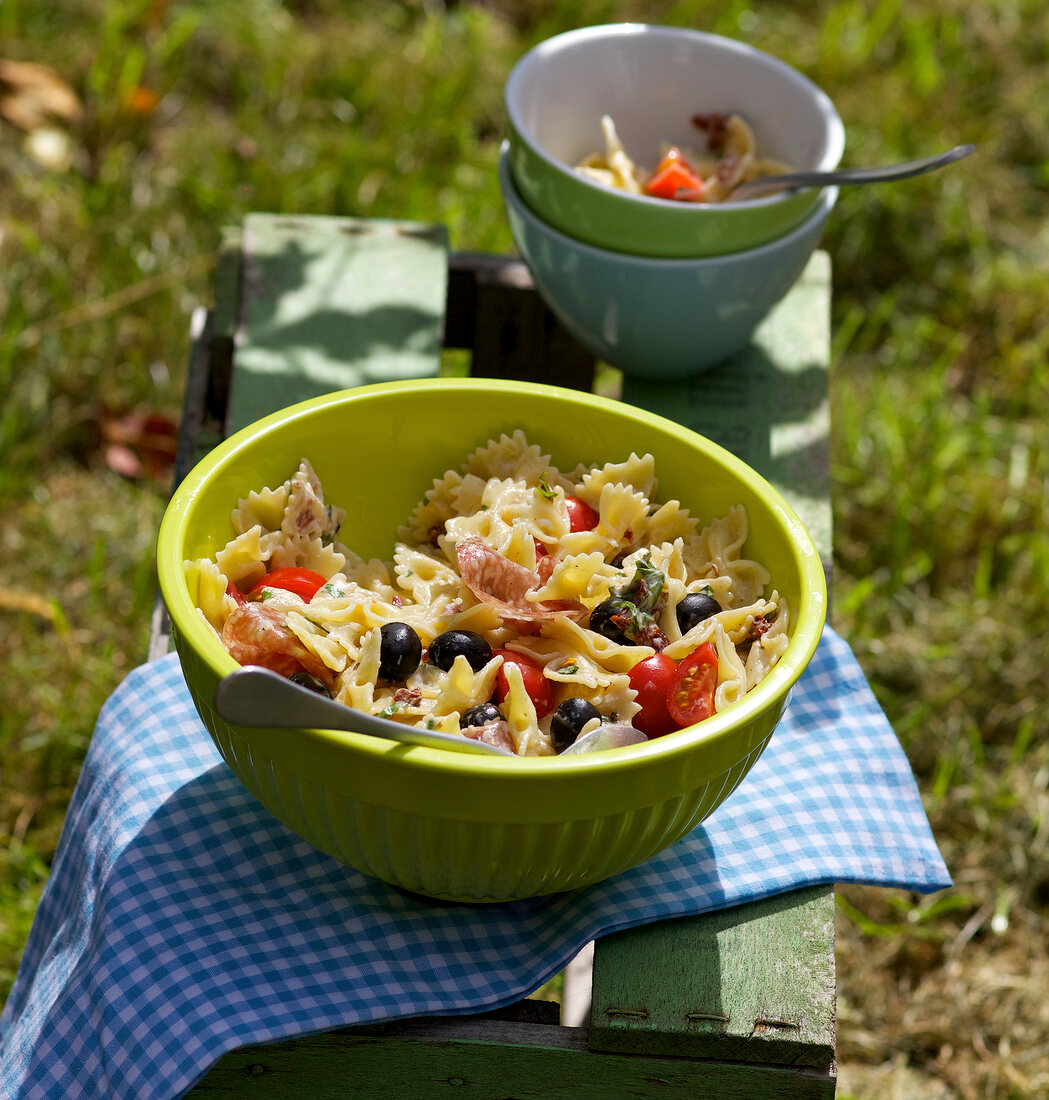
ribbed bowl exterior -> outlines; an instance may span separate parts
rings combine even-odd
[[[551,823],[482,823],[408,812],[364,801],[326,787],[296,772],[291,761],[252,751],[248,740],[216,714],[200,688],[212,678],[192,654],[179,651],[194,704],[222,757],[250,793],[282,823],[323,852],[361,872],[408,891],[450,901],[497,902],[546,895],[591,884],[631,868],[679,840],[714,811],[734,791],[767,746],[772,730],[735,764],[691,791],[632,811]]]

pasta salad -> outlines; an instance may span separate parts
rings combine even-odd
[[[788,646],[788,608],[761,564],[742,556],[749,529],[742,505],[701,525],[675,500],[659,502],[654,458],[632,453],[622,461],[563,471],[519,430],[477,448],[460,467],[438,476],[397,533],[391,562],[355,554],[342,510],[325,501],[323,487],[307,459],[282,485],[250,490],[231,512],[233,536],[216,555],[184,563],[199,613],[238,663],[262,665],[361,710],[405,723],[479,739],[526,756],[554,755],[604,722],[632,724],[651,738],[691,724],[728,707],[761,681]]]
[[[789,166],[776,160],[759,156],[755,136],[748,122],[738,114],[696,114],[691,121],[703,137],[705,148],[699,152],[671,145],[665,149],[659,162],[651,172],[643,171],[627,153],[610,116],[604,115],[600,121],[605,150],[591,154],[575,167],[582,174],[599,183],[635,194],[687,202],[712,203],[730,200],[736,187],[753,179],[789,171]]]

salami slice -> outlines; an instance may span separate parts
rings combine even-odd
[[[476,536],[458,542],[456,549],[459,571],[464,583],[478,600],[493,607],[505,622],[540,623],[562,615],[580,619],[586,612],[585,606],[575,601],[528,601],[526,594],[542,584],[540,575],[511,561]]]
[[[286,614],[256,601],[239,605],[228,616],[222,630],[222,641],[232,657],[242,665],[262,666],[285,676],[304,670],[331,684],[332,672],[305,647],[286,625]]]

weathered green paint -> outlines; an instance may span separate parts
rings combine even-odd
[[[814,887],[736,908],[649,925],[604,938],[596,943],[589,1046],[596,1050],[673,1055],[753,1063],[790,1064],[826,1068],[833,1062],[835,1037],[834,901],[832,888]]]
[[[399,221],[251,214],[243,227],[239,323],[236,332],[236,365],[229,402],[228,428],[231,432],[276,409],[338,389],[393,379],[436,376],[439,368],[447,283],[447,230],[442,226]]]
[[[759,327],[751,344],[724,364],[688,380],[655,384],[624,377],[622,399],[675,420],[726,447],[760,472],[783,493],[808,528],[828,565],[831,553],[831,511],[829,477],[830,410],[828,392],[830,345],[830,262],[826,252],[816,252],[796,285]]]

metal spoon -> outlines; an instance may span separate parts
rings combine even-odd
[[[640,743],[649,740],[646,735],[632,726],[615,723],[607,723],[580,737],[558,755],[563,756],[612,749]]]
[[[730,196],[730,201],[760,197],[766,194],[782,190],[794,190],[817,186],[836,185],[855,185],[898,180],[924,174],[966,157],[975,151],[975,145],[965,144],[936,155],[879,167],[846,169],[830,171],[802,171],[757,178],[735,187]]]
[[[215,691],[214,708],[221,718],[235,725],[268,728],[311,728],[348,731],[405,743],[466,753],[506,756],[514,756],[508,750],[462,736],[426,730],[402,724],[348,707],[296,683],[268,669],[252,666],[239,669],[221,679]]]

